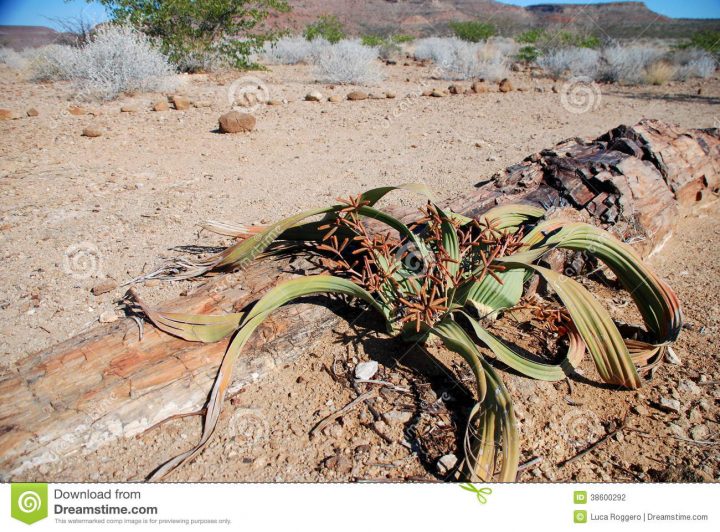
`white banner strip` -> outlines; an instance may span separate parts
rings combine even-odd
[[[486,530],[494,526],[517,530],[524,526],[529,529],[618,530],[719,530],[720,510],[713,502],[720,493],[720,485],[676,484],[511,484],[465,485],[439,484],[46,484],[0,484],[4,508],[0,520],[0,531],[26,530],[29,522],[35,530],[176,530],[190,527],[205,531],[254,530],[290,530],[309,527],[314,531],[423,530],[444,530],[470,526]]]

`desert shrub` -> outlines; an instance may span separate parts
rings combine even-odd
[[[456,22],[452,22],[448,25],[456,37],[462,40],[475,43],[486,40],[496,34],[496,28],[491,24],[485,23],[478,21],[461,21]]]
[[[574,47],[569,48],[557,48],[543,55],[537,59],[537,64],[547,72],[555,79],[559,79],[568,73],[572,76],[586,76],[592,78],[596,76],[599,68],[601,55],[598,51],[586,48]]]
[[[302,37],[284,37],[273,43],[266,43],[264,47],[264,57],[270,62],[276,64],[296,64],[306,62],[310,59],[312,48],[311,42]]]
[[[391,38],[392,41],[398,44],[405,44],[413,42],[416,39],[413,36],[404,34],[394,34]]]
[[[421,61],[424,60],[431,60],[436,62],[440,54],[442,49],[447,47],[449,42],[453,39],[433,37],[417,39],[414,44],[415,46],[413,54],[416,59]]]
[[[20,54],[11,48],[2,47],[0,50],[0,63],[14,69],[23,69],[26,65],[26,59]]]
[[[153,44],[148,37],[129,27],[123,26],[108,26],[97,31],[90,42],[79,48],[60,45],[50,45],[28,52],[28,60],[31,78],[37,81],[54,81],[69,80],[73,82],[77,94],[81,97],[95,97],[105,99],[111,99],[123,92],[169,90],[175,81],[174,70],[165,57]]]
[[[76,72],[76,66],[80,49],[65,45],[52,44],[34,49],[28,49],[23,52],[23,55],[27,61],[30,79],[34,81],[63,81],[72,79]]]
[[[707,78],[713,75],[717,67],[717,62],[711,54],[701,49],[685,49],[674,53],[673,58],[676,68],[675,79],[682,80],[690,78]]]
[[[522,62],[529,63],[535,62],[540,56],[540,52],[535,46],[527,45],[520,48],[516,57],[517,60]]]
[[[441,70],[446,79],[477,79],[481,78],[493,81],[499,80],[508,76],[508,69],[507,58],[509,50],[514,50],[518,47],[514,43],[511,49],[505,40],[494,39],[486,42],[473,43],[454,38],[426,38],[417,41],[414,54],[416,58],[422,60],[429,59],[435,62]]]
[[[304,36],[308,41],[312,41],[318,38],[322,38],[333,44],[337,43],[346,38],[346,33],[343,24],[333,15],[323,15],[314,23],[307,26],[304,32]]]
[[[602,79],[608,81],[635,84],[642,83],[645,78],[647,67],[661,59],[664,53],[661,49],[650,46],[642,46],[638,45],[626,46],[614,45],[603,50],[604,65],[600,75]]]
[[[539,28],[532,28],[516,36],[515,39],[518,43],[527,44],[538,44],[542,40],[546,39],[547,32],[545,29]]]
[[[643,81],[648,84],[655,85],[662,85],[673,79],[676,74],[677,67],[668,61],[663,60],[650,64],[645,71]]]
[[[314,60],[317,68],[317,75],[322,81],[332,83],[350,83],[359,84],[370,83],[383,79],[377,62],[378,56],[377,48],[366,46],[356,40],[343,40],[337,43],[328,45],[322,48]]]
[[[683,48],[694,48],[703,50],[713,55],[720,60],[720,31],[704,30],[706,31],[699,31],[692,35],[688,42],[682,45]]]
[[[265,42],[276,37],[275,33],[261,30],[261,24],[271,14],[289,11],[289,6],[285,0],[174,0],[170,2],[159,2],[155,0],[98,0],[110,14],[113,21],[131,25],[150,37],[158,40],[162,52],[175,64],[187,69],[206,63],[202,56],[208,55],[207,64],[217,63],[219,59],[238,68],[246,68],[254,66],[251,59],[256,52],[261,51]]]

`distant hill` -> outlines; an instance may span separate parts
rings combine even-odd
[[[19,51],[25,48],[36,47],[62,41],[65,35],[50,28],[42,26],[6,26],[0,25],[0,47],[9,47]]]
[[[401,32],[416,35],[444,34],[448,32],[448,23],[454,21],[480,20],[494,24],[504,34],[510,35],[518,31],[537,26],[545,27],[571,24],[597,34],[615,38],[652,37],[684,37],[697,30],[706,29],[720,30],[720,19],[673,19],[654,12],[642,2],[620,2],[586,5],[558,4],[550,3],[524,7],[515,6],[492,0],[292,0],[293,11],[274,20],[274,25],[298,31],[323,14],[331,14],[337,16],[353,34]]]
[[[269,21],[272,26],[298,32],[324,14],[335,15],[341,20],[351,34],[380,33],[401,33],[420,36],[449,34],[448,24],[453,21],[479,20],[492,23],[506,36],[531,27],[550,27],[567,26],[585,29],[594,35],[616,38],[684,38],[699,30],[720,30],[720,19],[673,19],[654,12],[642,2],[617,2],[587,5],[546,3],[525,7],[514,6],[493,0],[290,0],[293,10],[289,13],[274,17]],[[38,26],[0,26],[0,46],[8,46],[18,50],[62,41],[65,35],[50,28]]]

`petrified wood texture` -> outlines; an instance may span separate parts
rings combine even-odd
[[[203,406],[227,342],[209,345],[185,342],[147,326],[140,341],[136,322],[126,319],[113,324],[99,326],[50,349],[21,359],[12,373],[0,378],[0,480],[21,479],[25,470],[72,453],[90,450],[118,437],[136,435],[171,415],[195,411]],[[650,119],[631,127],[619,127],[592,141],[574,138],[532,156],[477,186],[474,190],[449,202],[454,211],[477,216],[498,203],[528,202],[547,207],[573,207],[630,242],[645,256],[655,250],[670,237],[678,208],[714,197],[720,187],[720,137],[717,130],[683,130]],[[237,365],[231,393],[275,367],[286,363],[311,349],[323,331],[331,329],[339,320],[326,306],[304,303],[290,306],[274,314],[254,336]],[[294,274],[287,261],[265,260],[246,271],[210,279],[185,298],[167,303],[163,308],[184,312],[220,313],[243,307],[279,281]]]

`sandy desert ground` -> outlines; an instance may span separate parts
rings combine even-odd
[[[675,83],[661,87],[601,86],[594,110],[574,115],[561,104],[562,83],[513,72],[514,91],[500,94],[493,84],[489,93],[442,97],[407,97],[449,83],[431,78],[432,68],[414,64],[385,66],[387,80],[367,92],[394,92],[397,98],[315,103],[302,101],[310,90],[345,96],[353,87],[316,84],[310,66],[277,67],[254,74],[283,105],[258,107],[256,131],[227,136],[216,132],[218,116],[228,109],[228,92],[245,73],[186,76],[180,91],[202,105],[183,111],[152,112],[151,105],[166,96],[142,93],[111,102],[81,104],[93,114],[71,115],[71,90],[64,84],[32,84],[8,69],[0,70],[0,106],[21,114],[36,107],[39,116],[0,121],[0,231],[3,268],[0,272],[0,373],[12,372],[15,359],[65,340],[114,312],[122,287],[95,297],[90,289],[107,278],[119,284],[152,268],[176,246],[208,242],[208,234],[198,236],[198,224],[207,219],[251,222],[275,219],[374,186],[422,180],[442,198],[452,197],[529,154],[573,136],[594,137],[618,125],[654,117],[689,128],[719,127],[720,79]],[[197,460],[169,475],[168,480],[328,481],[374,479],[438,479],[437,458],[457,450],[456,410],[463,409],[462,370],[450,356],[442,369],[424,355],[366,332],[361,341],[347,340],[373,323],[356,323],[328,333],[320,349],[242,391],[224,412],[220,432]],[[637,481],[656,480],[710,481],[719,479],[718,430],[720,368],[717,361],[720,279],[720,214],[717,203],[684,215],[672,240],[650,261],[679,293],[688,323],[675,349],[683,364],[661,366],[652,382],[638,392],[618,392],[583,383],[554,385],[503,374],[520,413],[523,461],[540,458],[523,472],[521,480]],[[86,456],[73,456],[28,472],[29,477],[50,480],[140,480],[164,460],[186,447],[198,437],[199,420],[187,419],[167,424],[136,439],[117,441]],[[355,394],[345,381],[323,370],[370,359],[381,362],[381,376],[412,392],[378,397],[375,407],[386,415],[381,427],[372,425],[366,407],[359,408],[310,441],[309,430],[322,418],[349,402]],[[559,464],[602,435],[629,411],[628,428],[596,451],[562,468]],[[141,288],[149,301],[163,301],[187,288],[187,283],[150,283]],[[652,407],[663,396],[681,400],[681,412],[667,413]],[[439,428],[407,447],[408,431],[423,433],[431,416]],[[625,315],[623,294],[605,294],[615,316]],[[101,128],[100,138],[81,137],[83,127]],[[135,106],[136,112],[120,112],[122,106]]]

